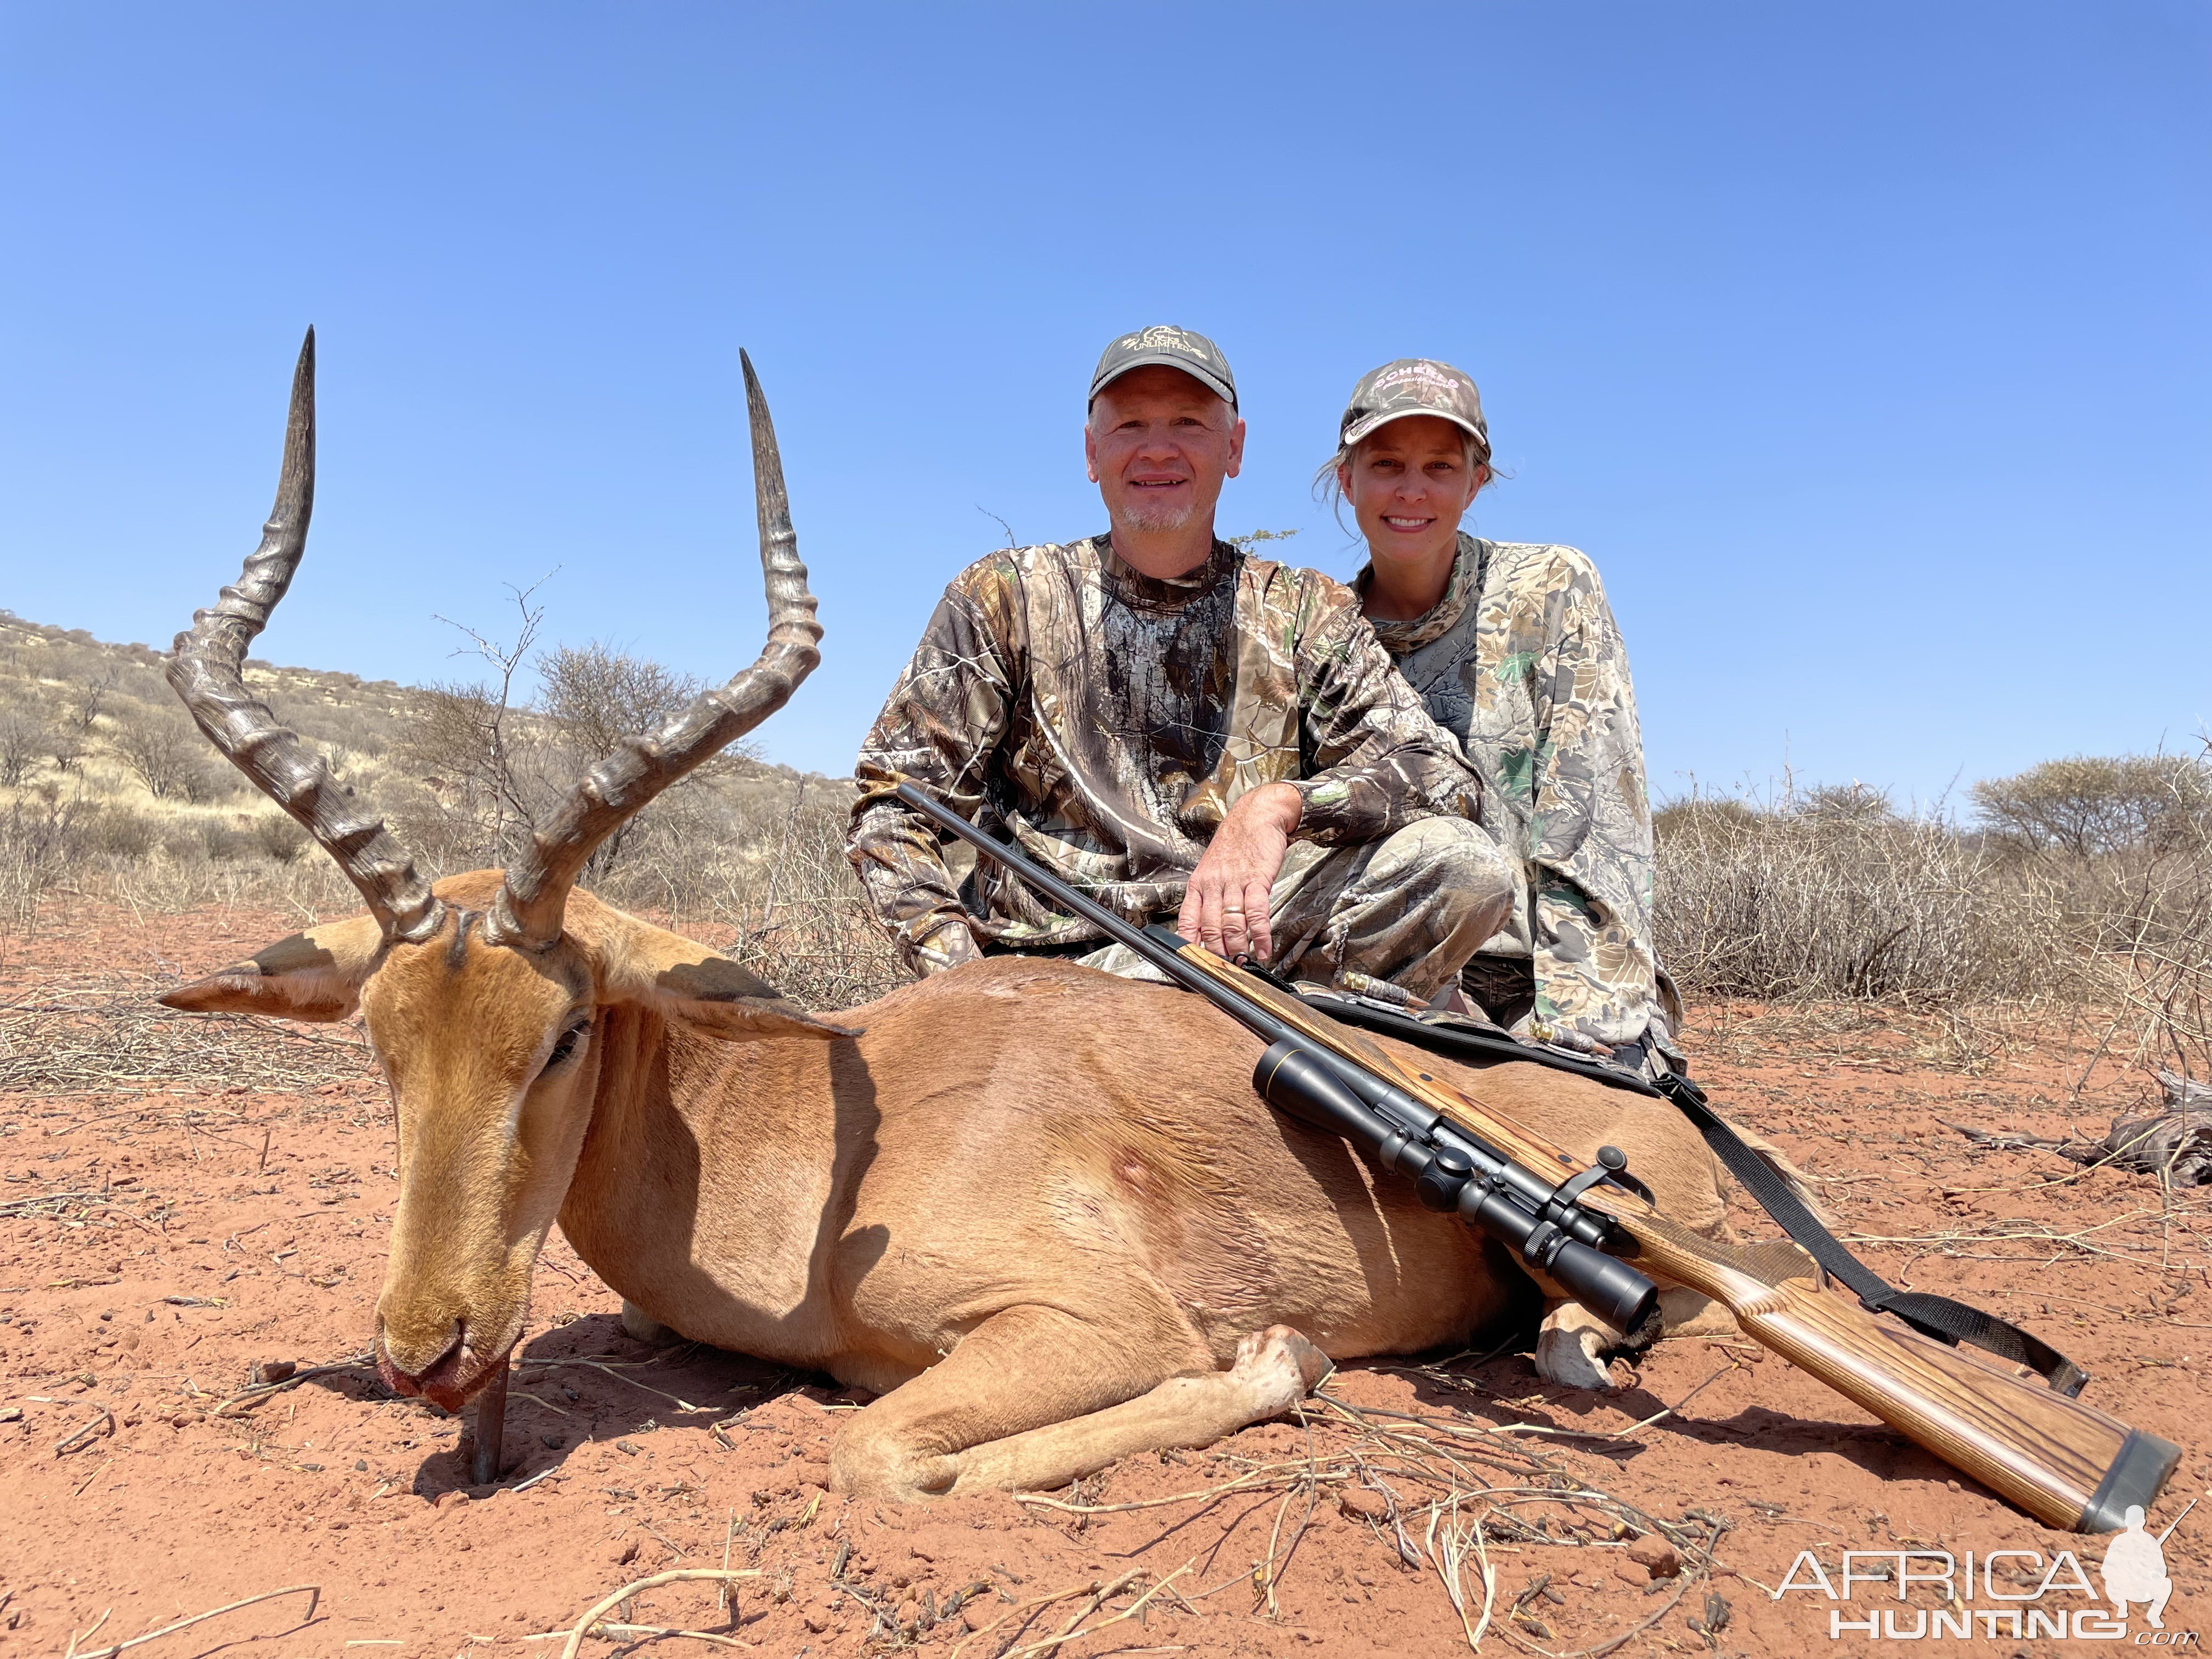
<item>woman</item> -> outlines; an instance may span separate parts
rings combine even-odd
[[[1594,566],[1569,546],[1486,542],[1460,531],[1461,519],[1492,475],[1490,442],[1475,384],[1457,368],[1427,360],[1396,360],[1361,380],[1342,418],[1339,451],[1316,477],[1352,505],[1370,558],[1353,584],[1378,635],[1437,720],[1456,735],[1484,783],[1480,821],[1519,860],[1527,884],[1509,927],[1486,943],[1462,976],[1466,997],[1514,1030],[1586,1049],[1609,1048],[1631,1065],[1674,1056],[1680,1006],[1656,963],[1651,934],[1653,842],[1640,740],[1626,655]]]

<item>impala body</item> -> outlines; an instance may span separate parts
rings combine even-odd
[[[747,362],[770,641],[754,666],[594,768],[517,865],[426,883],[393,838],[244,687],[239,667],[302,554],[313,487],[313,334],[301,356],[276,509],[241,580],[179,641],[169,676],[210,739],[311,831],[364,894],[368,914],[308,930],[163,999],[173,1006],[325,1021],[362,1013],[396,1103],[401,1188],[378,1315],[377,1362],[392,1386],[453,1408],[483,1393],[494,1461],[508,1355],[525,1328],[534,1257],[554,1224],[641,1320],[716,1346],[824,1370],[882,1396],[844,1425],[831,1457],[835,1485],[893,1498],[1060,1484],[1138,1449],[1199,1445],[1290,1407],[1337,1359],[1462,1341],[1540,1291],[1514,1263],[1330,1140],[1276,1118],[1249,1087],[1259,1042],[1195,997],[1054,962],[1003,957],[969,964],[855,1010],[816,1018],[740,966],[574,888],[590,852],[656,793],[780,707],[816,660],[819,632],[792,534],[767,407]],[[1586,1159],[1615,1144],[1676,1220],[1717,1233],[1724,1208],[1717,1168],[1689,1124],[1661,1103],[1527,1064],[1469,1070],[1421,1060]],[[1619,1335],[1552,1292],[1537,1363],[1554,1380],[1604,1387],[1599,1350]],[[1670,1324],[1699,1316],[1703,1299],[1669,1292]]]

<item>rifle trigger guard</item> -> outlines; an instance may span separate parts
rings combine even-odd
[[[1617,1147],[1607,1145],[1597,1148],[1596,1161],[1613,1182],[1653,1206],[1657,1207],[1656,1197],[1648,1185],[1628,1170],[1626,1155]]]

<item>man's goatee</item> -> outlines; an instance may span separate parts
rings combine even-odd
[[[1195,501],[1176,503],[1162,501],[1125,504],[1122,515],[1124,522],[1133,529],[1154,533],[1174,532],[1182,529],[1192,520],[1198,509]]]

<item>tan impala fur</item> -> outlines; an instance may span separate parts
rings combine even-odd
[[[841,1490],[896,1498],[1060,1485],[1133,1451],[1200,1444],[1289,1408],[1338,1359],[1463,1342],[1538,1293],[1501,1250],[1416,1204],[1409,1182],[1378,1178],[1343,1144],[1276,1118],[1250,1086],[1260,1042],[1196,997],[1048,961],[985,960],[829,1019],[808,1016],[745,969],[574,889],[594,849],[657,793],[779,708],[817,661],[819,637],[763,394],[744,361],[770,631],[756,664],[594,765],[507,868],[426,882],[396,838],[244,684],[245,653],[288,589],[304,550],[314,489],[313,331],[297,364],[276,507],[239,580],[179,638],[167,675],[210,740],[315,837],[364,896],[368,915],[312,929],[161,1000],[171,1006],[330,1022],[361,1012],[396,1107],[401,1181],[375,1346],[387,1382],[452,1409],[497,1380],[525,1327],[534,1259],[554,1222],[626,1304],[624,1321],[830,1374],[882,1395],[839,1432],[831,1478]],[[1719,1170],[1689,1124],[1666,1105],[1526,1063],[1470,1071],[1420,1059],[1586,1161],[1611,1142],[1676,1220],[1706,1231],[1722,1227]],[[1602,1388],[1608,1329],[1553,1293],[1535,1362],[1553,1380]],[[1706,1305],[1677,1291],[1662,1306],[1686,1318]],[[478,1469],[497,1469],[495,1431]]]

